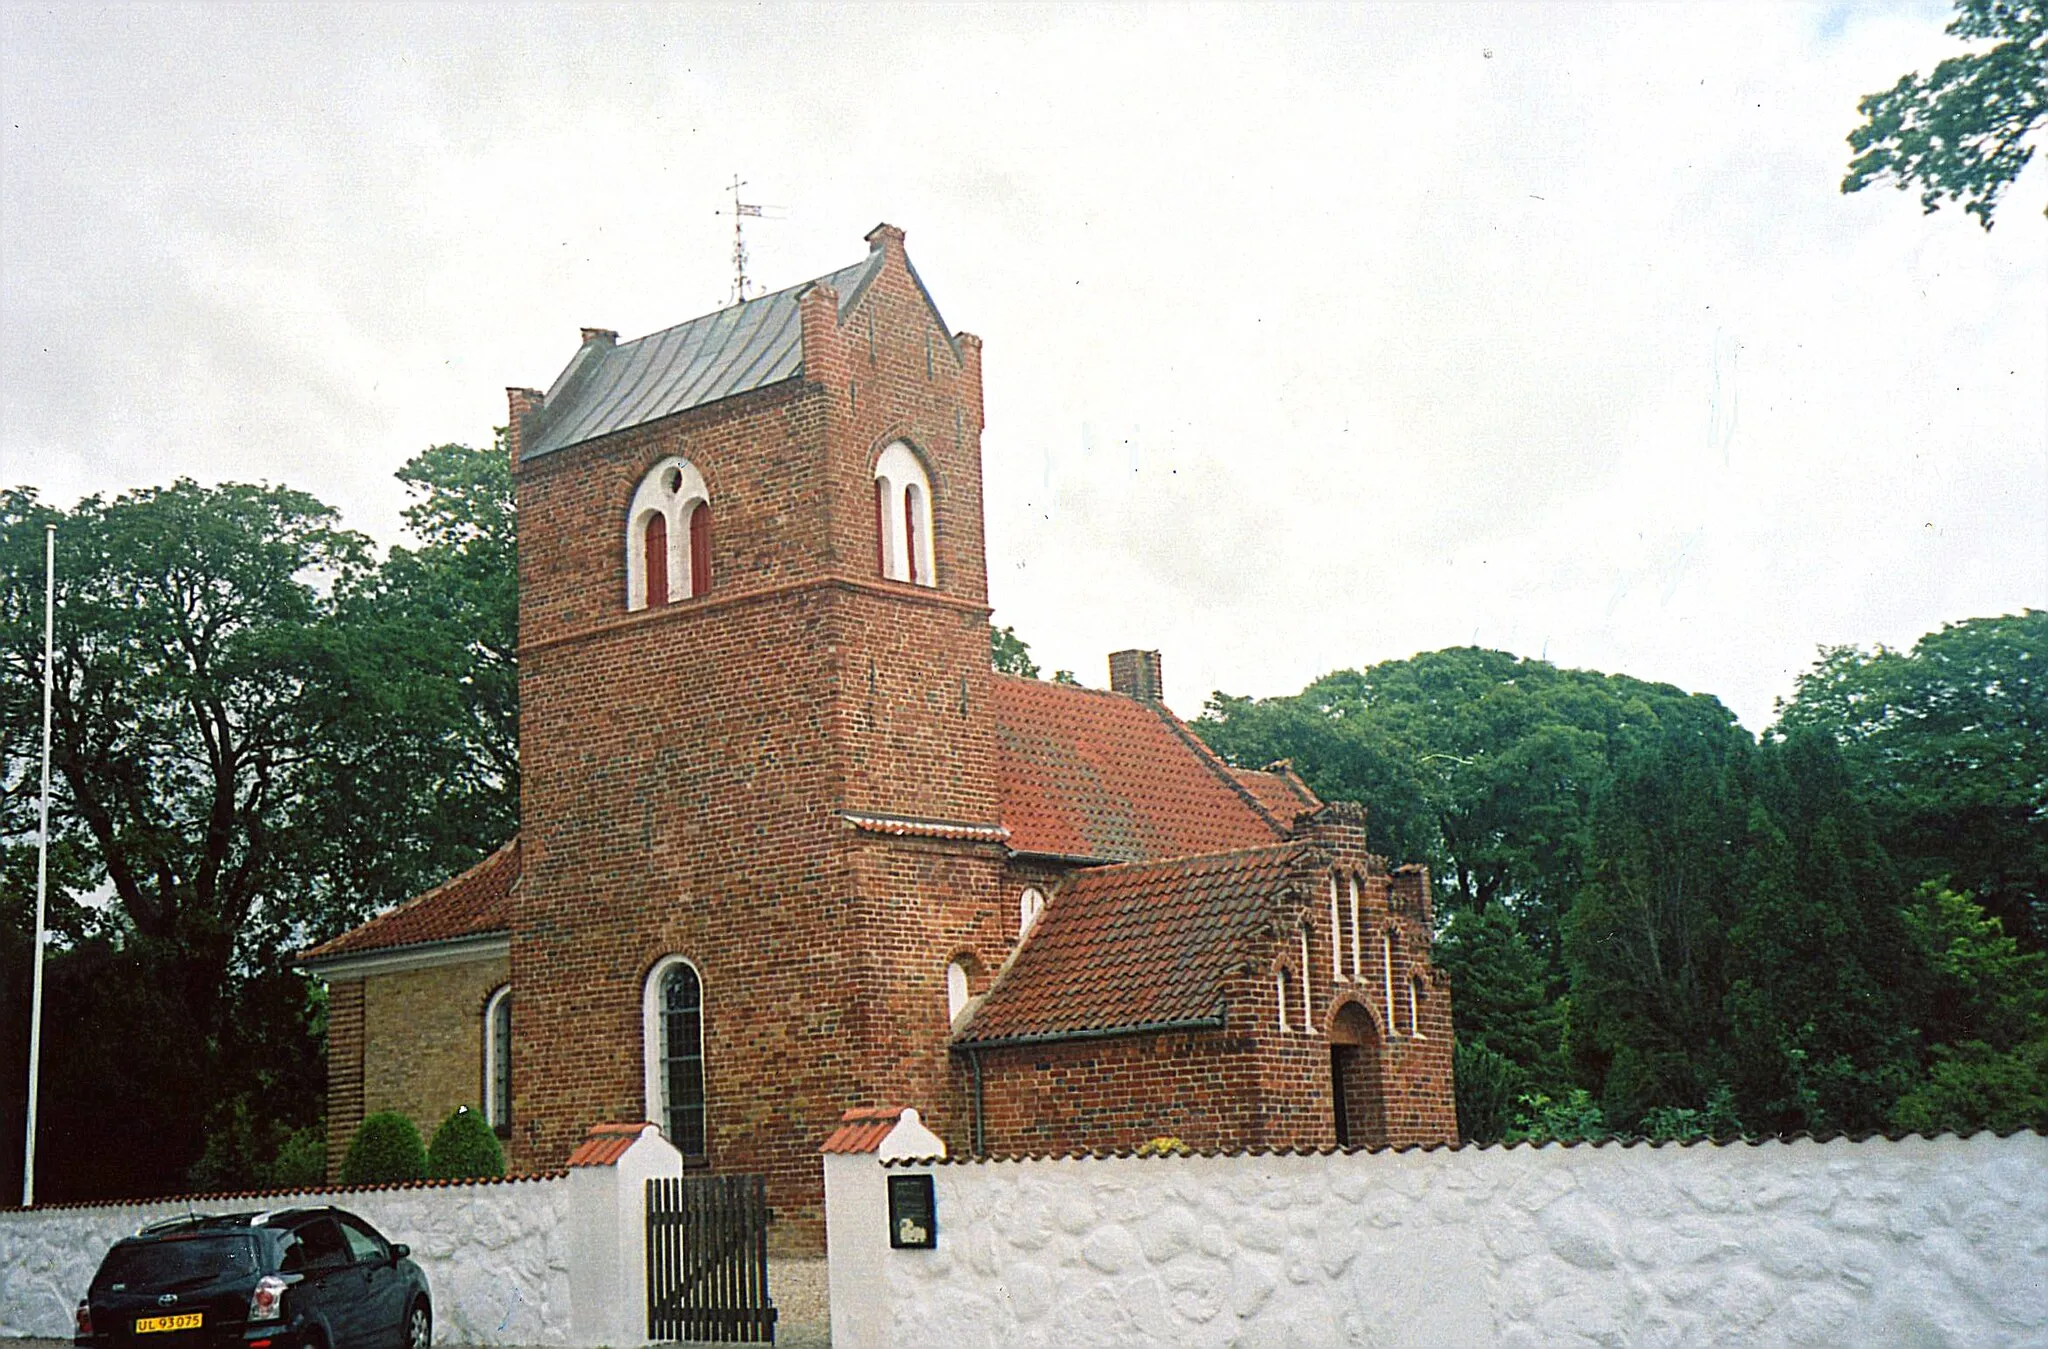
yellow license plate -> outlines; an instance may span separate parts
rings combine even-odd
[[[134,1328],[135,1333],[166,1332],[201,1328],[204,1314],[196,1312],[164,1316],[137,1318]]]

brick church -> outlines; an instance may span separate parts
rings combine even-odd
[[[854,266],[629,342],[593,329],[548,391],[509,390],[518,531],[522,800],[519,838],[466,873],[305,954],[304,966],[328,984],[330,1165],[367,1112],[396,1108],[428,1130],[458,1104],[482,1105],[519,1171],[559,1166],[594,1122],[656,1120],[693,1166],[766,1174],[786,1250],[822,1245],[820,1145],[850,1106],[916,1105],[957,1154],[1127,1148],[1167,1135],[1198,1148],[1454,1141],[1449,987],[1432,965],[1429,878],[1369,853],[1362,807],[1320,800],[1283,764],[1256,772],[1228,766],[1162,703],[1158,653],[1114,653],[1108,692],[993,672],[981,497],[982,341],[948,328],[905,254],[902,230],[881,225]]]

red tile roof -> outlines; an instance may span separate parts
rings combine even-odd
[[[1261,770],[1231,768],[1232,775],[1254,795],[1281,824],[1290,824],[1297,814],[1319,810],[1323,803],[1294,771],[1290,761],[1280,760]]]
[[[1248,961],[1262,960],[1270,943],[1275,898],[1302,856],[1305,844],[1290,843],[1224,853],[1098,868],[1075,874],[1053,894],[1026,941],[955,1040],[961,1044],[1127,1031],[1222,1017],[1224,983]]]
[[[572,1152],[566,1162],[567,1167],[614,1166],[646,1130],[657,1126],[649,1122],[632,1123],[600,1123],[590,1126],[585,1138]]]
[[[825,1153],[861,1154],[876,1152],[902,1116],[904,1107],[850,1108],[843,1113],[841,1125],[827,1139],[820,1149]]]
[[[1267,845],[1281,839],[1294,811],[1277,818],[1263,810],[1253,789],[1244,785],[1170,710],[1119,694],[998,674],[992,688],[998,736],[998,778],[1002,819],[1015,852],[1135,861]]]
[[[509,930],[511,889],[521,871],[517,837],[486,858],[452,879],[370,919],[361,926],[300,953],[302,962],[443,941]]]

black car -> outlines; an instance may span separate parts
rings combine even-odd
[[[338,1209],[325,1207],[181,1218],[154,1224],[112,1246],[78,1307],[74,1345],[86,1349],[359,1349],[427,1349],[433,1335],[428,1283],[404,1244],[390,1243],[363,1219]]]

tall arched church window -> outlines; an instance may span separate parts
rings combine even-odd
[[[486,1120],[500,1137],[509,1137],[511,1121],[511,1074],[510,1070],[511,1014],[510,989],[508,984],[495,990],[486,1001],[483,1030],[483,1101]]]
[[[635,611],[706,593],[711,583],[711,517],[708,492],[700,472],[686,460],[672,456],[657,462],[642,480],[629,506],[627,526],[627,608]]]
[[[922,463],[904,442],[891,443],[878,458],[875,467],[877,567],[882,577],[927,586],[937,584],[933,547],[933,516],[929,481]]]
[[[680,957],[668,957],[657,964],[648,977],[643,1007],[643,1033],[646,1050],[646,1100],[649,1116],[661,1127],[666,1137],[688,1160],[702,1160],[707,1154],[707,1101],[704,1066],[703,987],[695,967]]]

